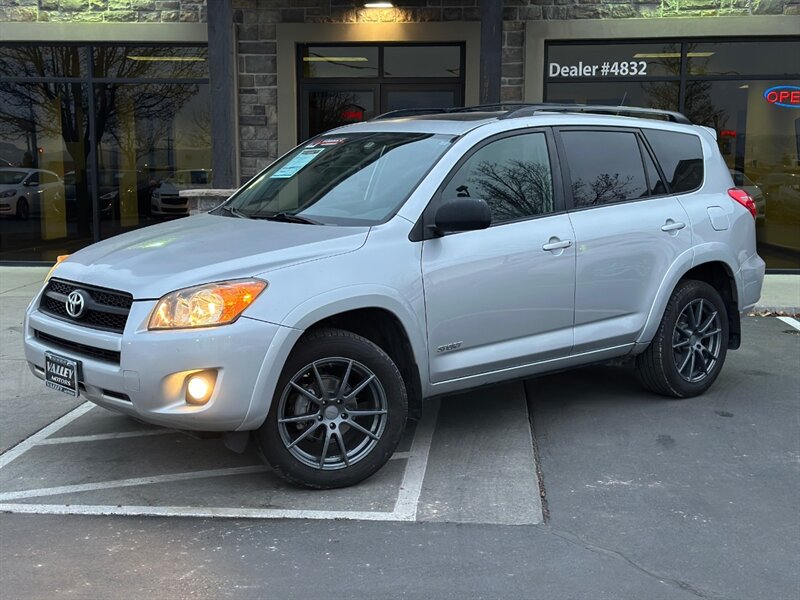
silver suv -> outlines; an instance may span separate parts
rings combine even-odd
[[[423,398],[592,363],[630,358],[644,387],[666,397],[685,398],[705,392],[719,375],[728,350],[740,346],[740,315],[759,300],[765,265],[756,252],[754,200],[735,186],[711,131],[691,124],[681,114],[625,108],[529,105],[415,115],[393,114],[326,133],[300,145],[246,184],[224,204],[208,213],[131,232],[87,247],[58,264],[26,312],[24,349],[31,368],[47,385],[148,422],[173,428],[224,431],[229,445],[244,444],[250,431],[277,474],[296,484],[319,489],[351,485],[375,473],[394,452],[409,415],[417,415]]]

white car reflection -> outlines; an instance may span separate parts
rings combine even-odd
[[[189,212],[188,199],[180,196],[179,191],[186,189],[202,189],[211,187],[212,179],[212,171],[208,169],[189,169],[187,170],[177,170],[173,176],[161,180],[157,188],[153,190],[150,203],[152,215],[165,217],[170,216],[186,216]]]
[[[27,220],[31,214],[41,214],[46,211],[48,206],[56,206],[64,197],[64,182],[55,172],[41,169],[21,168],[0,168],[0,215],[16,217],[21,220]]]

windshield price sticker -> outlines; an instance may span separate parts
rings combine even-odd
[[[564,65],[554,62],[549,63],[549,77],[554,78],[561,77],[566,78],[624,76],[647,76],[648,63],[644,61],[607,61],[593,64],[580,61],[576,64]]]
[[[325,151],[325,148],[307,148],[303,150],[269,177],[272,179],[287,179],[292,177],[303,168],[317,157],[321,153]]]

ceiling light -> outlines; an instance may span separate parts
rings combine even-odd
[[[173,62],[205,62],[207,59],[200,57],[188,57],[166,56],[150,56],[128,55],[127,58],[134,61]]]
[[[310,56],[302,58],[304,62],[367,62],[369,58],[357,56]]]
[[[749,85],[747,84],[739,86],[739,89],[749,89]]]
[[[394,8],[393,2],[383,1],[376,1],[374,2],[365,2],[364,5],[365,8]]]
[[[664,53],[637,53],[633,55],[633,58],[680,58],[681,56],[680,52],[666,52]],[[689,52],[686,57],[693,58],[708,57],[712,56],[715,52]]]

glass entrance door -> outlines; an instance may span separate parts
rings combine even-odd
[[[307,45],[300,48],[298,65],[299,99],[298,137],[301,141],[342,125],[368,120],[384,112],[409,108],[448,108],[462,105],[464,94],[463,64],[464,58],[464,45],[450,43],[429,45],[411,44],[361,45],[357,44],[326,46]]]

